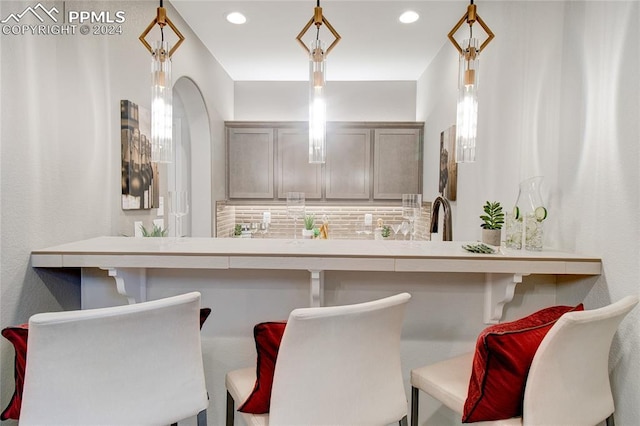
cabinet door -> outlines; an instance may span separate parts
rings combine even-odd
[[[376,129],[374,135],[374,199],[401,199],[403,193],[421,193],[421,165],[422,159],[420,145],[421,134],[419,129]]]
[[[309,164],[309,134],[307,128],[302,128],[281,129],[277,129],[277,144],[278,198],[286,198],[286,192],[305,192],[305,199],[320,199],[322,195],[321,164]]]
[[[326,178],[326,199],[370,199],[371,146],[370,139],[371,131],[367,129],[335,129],[327,134],[327,159],[325,168]]]
[[[273,166],[274,156],[274,143],[273,130],[264,128],[227,128],[227,144],[228,160],[227,165],[229,198],[274,198],[274,170]]]

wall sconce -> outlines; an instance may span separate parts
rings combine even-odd
[[[478,106],[477,93],[478,95],[478,83],[479,55],[494,37],[493,33],[476,12],[476,5],[471,1],[466,13],[449,33],[448,37],[460,54],[459,82],[458,84],[459,90],[457,108],[456,131],[456,162],[475,162]],[[464,22],[469,23],[470,37],[463,41],[463,46],[459,45],[454,36]],[[473,37],[473,24],[477,21],[487,34],[487,39],[478,48],[478,39]]]
[[[162,0],[160,0],[160,5],[157,9],[157,15],[138,38],[152,55],[151,72],[152,76],[151,101],[151,130],[152,162],[169,163],[173,161],[172,120],[172,91],[171,68],[171,57],[184,40],[184,37],[167,16]],[[171,49],[168,42],[164,40],[164,25],[169,25],[178,38],[178,42]],[[153,49],[145,38],[156,24],[160,27],[161,39],[155,42]]]
[[[300,45],[307,51],[310,56],[310,75],[309,82],[310,86],[309,113],[309,163],[325,163],[326,159],[326,110],[325,87],[326,65],[325,60],[326,56],[335,46],[340,41],[341,37],[322,14],[322,9],[320,6],[320,0],[317,0],[317,5],[314,10],[314,15],[308,22],[296,38]],[[324,44],[319,38],[320,26],[324,23],[336,39],[332,43],[325,51]],[[317,27],[316,39],[311,42],[311,48],[308,48],[301,39],[313,23]]]

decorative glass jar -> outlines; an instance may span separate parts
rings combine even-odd
[[[535,251],[541,251],[543,246],[543,223],[547,216],[547,212],[546,208],[543,204],[540,188],[543,180],[543,176],[537,176],[528,179],[520,183],[518,197],[512,212],[506,215],[506,244],[508,248],[522,249],[523,234],[524,232],[524,245],[526,250]]]

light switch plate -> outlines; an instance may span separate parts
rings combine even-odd
[[[161,217],[164,216],[164,198],[165,197],[161,196],[159,198],[159,205],[157,211],[157,216]]]

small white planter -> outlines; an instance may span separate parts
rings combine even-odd
[[[482,242],[489,245],[497,246],[501,246],[501,229],[482,229]]]
[[[312,239],[314,235],[314,233],[313,229],[311,230],[303,229],[302,231],[302,235],[304,239]]]

